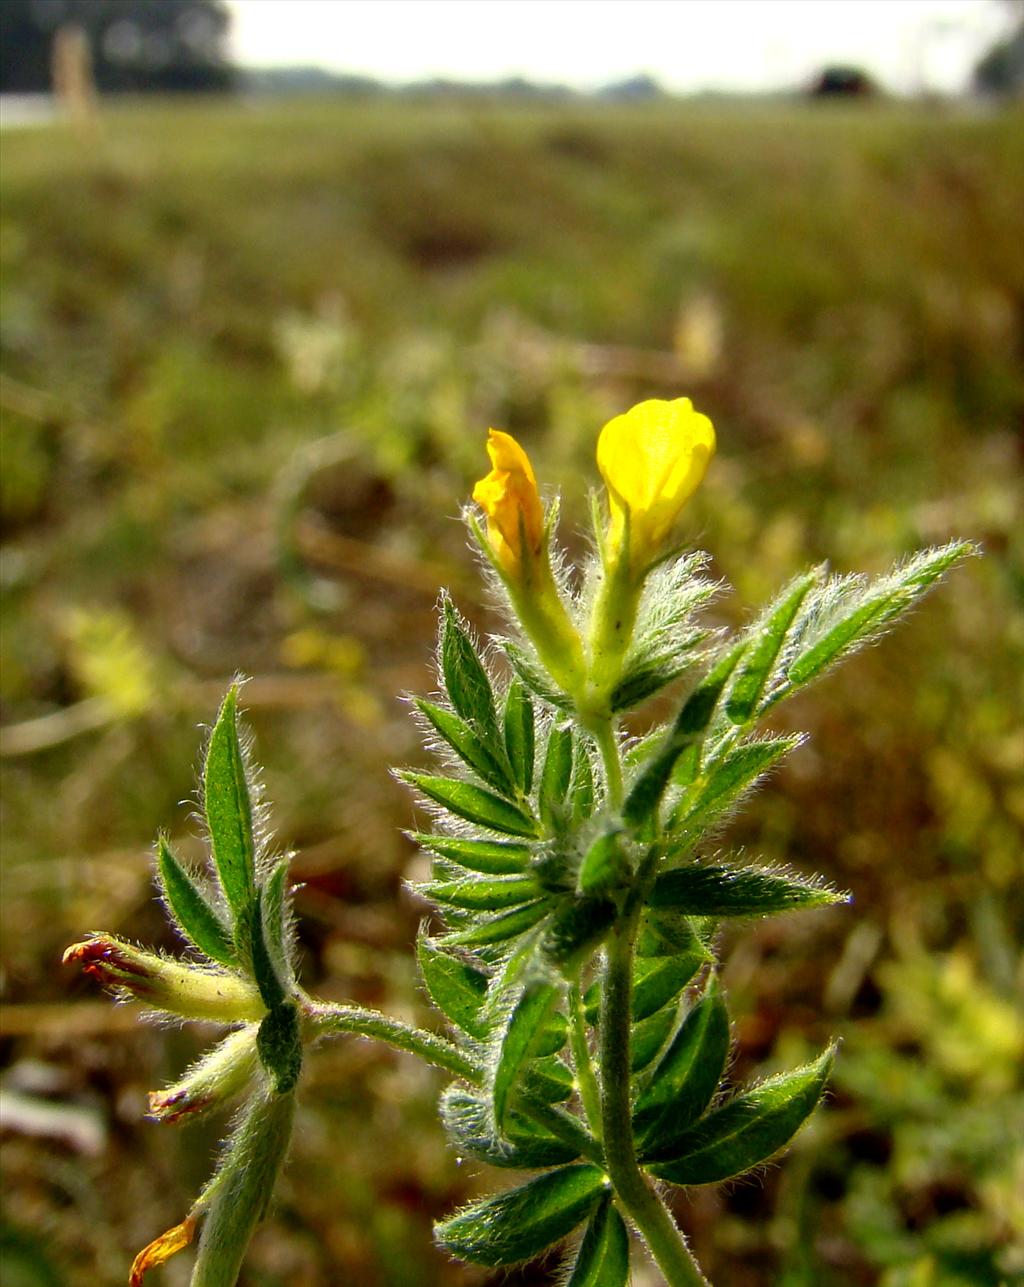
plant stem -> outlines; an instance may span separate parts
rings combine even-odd
[[[306,1010],[306,1017],[311,1020],[321,1034],[348,1033],[382,1041],[395,1048],[416,1055],[432,1066],[442,1068],[475,1085],[482,1084],[483,1070],[448,1040],[433,1033],[414,1028],[379,1012],[356,1007],[311,1003]]]
[[[601,753],[607,788],[608,804],[613,809],[617,809],[621,806],[623,798],[623,778],[618,744],[613,721],[609,719],[597,722],[591,730]]]
[[[606,1168],[620,1202],[648,1246],[669,1287],[709,1287],[670,1214],[641,1171],[636,1158],[632,1128],[630,1048],[633,952],[641,907],[645,872],[642,867],[623,916],[606,942],[606,965],[603,983],[600,1034],[602,1132]]]

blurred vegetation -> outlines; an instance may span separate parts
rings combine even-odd
[[[722,842],[831,875],[856,904],[761,927],[728,957],[744,1078],[797,1062],[834,1032],[846,1037],[831,1103],[764,1183],[694,1191],[678,1211],[714,1281],[732,1287],[973,1287],[1024,1282],[1024,1041],[1020,1016],[1024,803],[1024,377],[1024,131],[1020,114],[968,115],[903,106],[515,106],[451,103],[121,106],[89,141],[59,127],[4,136],[2,586],[4,1283],[120,1283],[133,1251],[183,1215],[216,1140],[209,1128],[161,1129],[144,1122],[145,1090],[174,1075],[203,1044],[192,1032],[155,1031],[60,972],[61,948],[94,926],[170,947],[152,898],[147,847],[161,824],[188,853],[198,734],[236,668],[255,677],[245,690],[282,847],[295,848],[307,986],[422,1018],[409,949],[421,909],[401,887],[418,861],[400,831],[413,807],[385,770],[417,754],[398,691],[430,689],[426,660],[440,584],[487,630],[457,508],[485,467],[482,436],[490,423],[517,433],[565,502],[567,534],[583,513],[600,424],[641,397],[689,394],[718,426],[721,453],[690,512],[692,529],[734,591],[719,602],[719,620],[742,620],[765,594],[810,560],[873,571],[923,543],[974,537],[986,551],[895,635],[794,705],[792,723],[814,734]],[[492,1179],[446,1155],[434,1115],[432,1074],[393,1054],[351,1041],[310,1060],[297,1149],[244,1279],[252,1287],[314,1287],[338,1281],[414,1287],[485,1281],[430,1249],[430,1219]],[[502,1281],[542,1282],[529,1268]],[[187,1281],[174,1263],[160,1281]]]

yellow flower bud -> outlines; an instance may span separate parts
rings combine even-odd
[[[684,504],[702,480],[715,447],[715,433],[710,419],[694,410],[688,397],[672,401],[646,400],[606,424],[598,440],[597,463],[608,490],[610,515],[606,546],[609,561],[617,563],[627,539],[631,572],[642,573],[661,553]]]
[[[492,467],[491,472],[477,483],[472,498],[484,509],[487,519],[488,539],[498,563],[509,577],[518,579],[524,558],[539,556],[543,542],[544,514],[532,466],[524,450],[511,435],[491,428],[487,445]]]

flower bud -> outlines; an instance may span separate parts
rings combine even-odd
[[[681,509],[702,480],[715,447],[715,433],[710,419],[694,410],[688,397],[670,401],[648,399],[607,423],[599,436],[596,460],[608,490],[610,519],[605,541],[606,563],[617,564],[626,554],[633,576],[641,576],[663,553]]]
[[[266,1008],[255,986],[237,974],[195,964],[168,959],[105,934],[98,934],[67,949],[62,960],[66,964],[80,964],[86,973],[121,997],[134,997],[155,1008],[188,1019],[228,1023],[251,1022],[262,1018]]]
[[[257,1051],[257,1025],[251,1024],[229,1035],[190,1068],[180,1080],[160,1091],[150,1092],[149,1097],[150,1116],[165,1123],[176,1123],[187,1117],[195,1116],[212,1106],[223,1104],[244,1090],[252,1081],[261,1065]]]
[[[491,428],[486,446],[492,465],[491,472],[477,483],[472,498],[484,509],[487,519],[488,540],[496,560],[507,576],[516,580],[521,574],[524,560],[535,559],[541,552],[544,534],[544,515],[535,477],[529,458],[518,442],[510,434]]]

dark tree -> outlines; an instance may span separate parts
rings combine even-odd
[[[231,18],[224,0],[0,0],[0,92],[44,92],[50,89],[53,41],[61,27],[79,27],[88,42],[96,84],[100,91],[220,91],[231,87],[232,77],[225,46]]]
[[[824,68],[811,85],[810,92],[813,97],[824,97],[857,98],[870,97],[876,93],[876,87],[870,76],[863,70],[854,66],[835,65]]]

